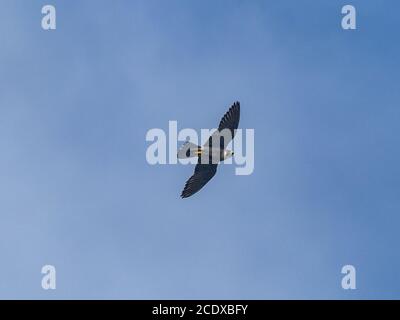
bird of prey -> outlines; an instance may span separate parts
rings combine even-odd
[[[211,135],[206,143],[202,147],[187,141],[178,152],[178,158],[188,158],[196,156],[198,157],[198,161],[194,173],[187,181],[181,195],[181,198],[186,198],[191,196],[197,192],[208,183],[216,173],[217,167],[219,162],[224,160],[233,156],[234,152],[225,148],[233,138],[238,127],[240,116],[240,102],[235,102],[225,114],[220,121],[218,129]]]

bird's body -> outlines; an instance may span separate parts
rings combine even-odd
[[[202,156],[202,163],[207,163],[208,160],[211,163],[217,164],[220,162],[225,160],[229,158],[233,155],[233,152],[229,150],[212,147],[211,148],[207,146],[202,146],[198,151],[198,156]]]
[[[182,198],[187,198],[200,190],[216,173],[218,163],[232,157],[234,153],[230,150],[227,150],[226,147],[233,138],[238,127],[240,116],[240,102],[235,102],[221,120],[217,131],[213,133],[205,144],[201,147],[189,142],[185,144],[178,153],[178,158],[187,158],[197,156],[198,160],[194,173],[186,183],[181,195]]]

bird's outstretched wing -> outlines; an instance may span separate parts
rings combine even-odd
[[[217,170],[217,164],[211,164],[213,163],[205,164],[201,163],[201,158],[200,156],[198,162],[195,168],[194,174],[190,177],[186,183],[181,195],[182,198],[186,198],[189,197],[200,190],[203,186],[207,184],[215,174]]]
[[[213,140],[215,145],[216,142],[218,145],[213,147],[218,147],[221,149],[225,149],[226,147],[234,137],[239,124],[240,116],[240,102],[236,101],[225,114],[222,118],[219,124],[218,130],[213,133],[205,145],[209,147],[213,146]],[[221,134],[223,130],[231,134],[227,137]]]

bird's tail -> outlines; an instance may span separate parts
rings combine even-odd
[[[201,154],[202,150],[203,149],[199,146],[193,143],[186,141],[179,150],[177,155],[178,159],[185,159],[193,157],[197,157]]]

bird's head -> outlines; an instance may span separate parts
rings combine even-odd
[[[225,150],[224,153],[225,153],[224,155],[224,159],[227,159],[233,156],[234,154],[234,152],[230,150]]]

